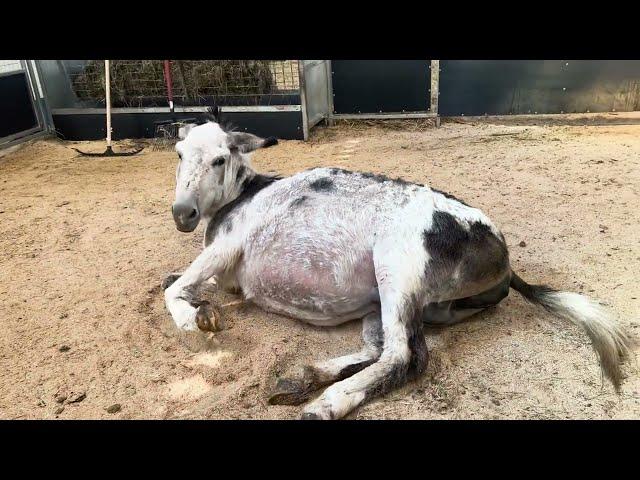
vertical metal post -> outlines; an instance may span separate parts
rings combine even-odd
[[[30,93],[29,98],[31,102],[31,106],[37,122],[37,128],[44,129],[44,120],[40,108],[38,92],[37,87],[30,72],[28,62],[27,60],[19,60],[20,67],[24,73],[27,84],[27,87]]]
[[[111,149],[111,109],[110,86],[110,64],[109,60],[105,60],[105,85],[106,107],[106,118],[107,138],[106,136],[107,149]]]
[[[334,113],[334,98],[332,82],[332,67],[331,60],[326,60],[325,64],[327,79],[328,108],[329,108],[327,119],[327,125],[331,127],[334,123],[333,117]]]
[[[309,133],[308,119],[306,99],[306,85],[304,73],[304,60],[298,60],[299,86],[300,90],[301,106],[301,110],[303,126],[303,138],[305,141],[308,139]]]
[[[440,69],[439,64],[439,60],[431,60],[431,66],[430,70],[431,74],[431,87],[430,110],[432,114],[436,115],[436,126],[439,127],[440,125],[440,117],[438,113],[439,89],[439,75]]]
[[[54,132],[52,117],[47,105],[36,63],[34,60],[22,60],[22,64],[34,97],[34,106],[40,127],[46,132]]]
[[[53,120],[52,113],[48,98],[47,90],[47,86],[43,76],[39,60],[31,60],[33,68],[41,94],[41,98],[40,98],[43,111],[43,115],[45,119],[46,128],[48,132],[55,133],[55,126]]]

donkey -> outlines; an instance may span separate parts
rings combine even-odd
[[[286,178],[258,174],[251,166],[249,153],[276,144],[277,140],[224,129],[215,118],[203,124],[183,128],[176,149],[179,157],[173,215],[178,231],[191,233],[202,220],[206,225],[203,251],[182,274],[168,277],[164,283],[166,305],[178,328],[187,331],[212,330],[211,308],[197,297],[200,285],[212,279],[224,290],[238,292],[263,309],[320,326],[332,326],[362,318],[364,345],[359,352],[302,367],[288,377],[278,379],[270,404],[302,404],[324,386],[324,392],[303,409],[302,419],[340,419],[371,398],[397,387],[425,371],[428,355],[422,325],[452,325],[502,301],[513,287],[527,300],[585,329],[599,357],[603,372],[618,390],[622,380],[621,365],[629,353],[629,339],[623,330],[598,303],[581,295],[527,283],[511,270],[505,237],[484,213],[453,196],[427,186],[377,175],[334,168],[314,168]]]

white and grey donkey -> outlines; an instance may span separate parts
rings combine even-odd
[[[308,400],[316,390],[328,386],[323,393],[304,408],[302,419],[338,419],[373,397],[401,385],[426,369],[428,355],[422,324],[453,324],[501,301],[512,287],[533,303],[584,328],[598,354],[603,371],[618,390],[622,379],[621,365],[629,351],[628,337],[597,303],[581,295],[526,283],[512,271],[503,235],[483,212],[439,190],[397,179],[334,168],[314,168],[286,178],[260,175],[251,166],[248,153],[278,143],[274,138],[265,140],[251,134],[226,131],[214,120],[182,132],[182,140],[175,146],[180,159],[176,174],[176,196],[172,211],[178,231],[192,232],[202,219],[206,225],[203,251],[182,275],[170,275],[164,282],[166,305],[179,329],[195,331],[211,329],[209,306],[198,299],[198,287],[212,278],[223,290],[241,292],[245,299],[267,310],[323,327],[363,318],[364,346],[360,352],[302,367],[293,376],[279,379],[270,400],[271,404],[299,404]]]

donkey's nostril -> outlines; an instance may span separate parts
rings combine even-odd
[[[193,209],[189,215],[188,219],[194,219],[197,215],[197,210],[195,209]]]

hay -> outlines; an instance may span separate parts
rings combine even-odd
[[[339,126],[342,128],[347,128],[356,131],[366,131],[372,127],[391,130],[402,131],[424,131],[428,129],[435,128],[436,122],[434,118],[421,118],[419,119],[339,119],[335,120],[335,126]]]
[[[272,93],[275,88],[269,60],[226,60],[204,61],[173,60],[172,65],[172,74],[174,98],[182,104],[197,104],[199,100],[212,96],[259,95]],[[163,60],[111,60],[111,95],[113,105],[132,106],[141,106],[144,100],[167,97],[166,88],[163,73]],[[100,60],[89,60],[81,73],[72,78],[72,84],[78,98],[85,100],[104,99],[104,62]]]

